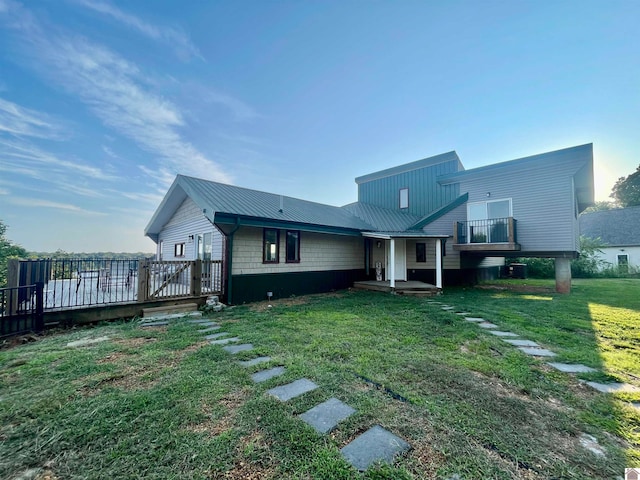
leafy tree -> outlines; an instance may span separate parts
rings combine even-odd
[[[27,257],[27,251],[22,247],[13,243],[5,237],[7,226],[0,219],[0,288],[7,286],[7,260],[12,257]]]
[[[614,202],[606,201],[597,201],[593,206],[589,207],[582,212],[583,213],[588,213],[600,211],[609,210],[616,208],[616,204]]]
[[[620,177],[615,184],[612,190],[612,194],[610,196],[613,198],[623,207],[635,206],[640,205],[640,164],[635,172],[626,177]]]
[[[602,253],[601,248],[605,246],[600,238],[592,238],[581,235],[580,242],[581,252],[579,258],[572,260],[571,264],[572,276],[579,278],[588,278],[598,276],[603,269],[610,265],[609,263],[599,258],[598,254]]]

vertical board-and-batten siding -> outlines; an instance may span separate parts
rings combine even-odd
[[[197,257],[196,246],[197,248],[196,236],[206,233],[213,233],[212,260],[222,260],[223,237],[219,230],[205,217],[201,210],[191,199],[187,197],[173,215],[163,228],[158,237],[158,244],[162,243],[163,248],[162,255],[163,260],[192,260]],[[174,246],[179,243],[185,243],[185,256],[176,258],[174,255]],[[190,234],[194,236],[193,240],[189,239]]]
[[[460,181],[460,191],[469,193],[469,203],[512,198],[512,215],[517,221],[517,239],[523,255],[529,252],[570,252],[576,250],[576,224],[573,178],[576,168],[574,163],[560,162],[551,168],[547,165],[515,169],[500,169],[475,175]]]
[[[234,234],[232,275],[264,274],[275,273],[327,271],[364,269],[364,241],[363,237],[342,236],[300,231],[300,263],[286,263],[286,230],[280,230],[279,257],[279,263],[263,263],[262,253],[263,245],[263,228],[242,227]]]
[[[437,183],[437,176],[457,172],[459,168],[459,161],[456,159],[384,177],[363,182],[358,185],[358,201],[394,210],[399,210],[399,193],[401,188],[409,188],[409,208],[401,210],[416,215],[425,215],[458,198],[459,186],[455,184],[447,185],[441,185]]]

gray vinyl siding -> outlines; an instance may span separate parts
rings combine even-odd
[[[426,225],[423,229],[425,233],[433,235],[448,235],[453,237],[454,231],[454,225],[458,222],[466,221],[467,217],[466,203],[457,207],[451,211],[439,218]]]
[[[409,207],[401,211],[416,215],[424,216],[457,198],[459,190],[457,184],[447,185],[441,185],[437,183],[437,176],[459,171],[459,160],[452,160],[446,162],[365,182],[358,185],[358,201],[397,211],[399,210],[399,193],[401,188],[409,188]]]
[[[224,238],[220,232],[204,215],[201,210],[191,199],[187,197],[161,231],[158,238],[158,245],[162,245],[162,260],[194,260],[197,256],[196,248],[197,244],[196,239],[196,235],[202,235],[206,233],[213,233],[212,260],[222,260],[222,255]],[[185,256],[177,258],[174,255],[175,245],[179,243],[185,243]],[[189,238],[193,234],[193,239]]]
[[[489,172],[484,175],[476,175],[468,179],[462,179],[460,183],[460,191],[469,193],[468,203],[512,198],[512,215],[517,221],[517,239],[523,255],[529,252],[563,252],[576,251],[577,223],[575,216],[575,202],[573,182],[574,165],[561,163],[553,168],[534,166],[516,171],[509,169]]]

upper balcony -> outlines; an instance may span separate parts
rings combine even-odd
[[[454,226],[454,242],[453,249],[459,251],[476,251],[481,252],[516,251],[520,251],[520,246],[517,242],[517,221],[512,217],[456,222]]]

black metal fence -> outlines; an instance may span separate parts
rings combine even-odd
[[[25,333],[32,331],[39,332],[44,329],[43,315],[44,297],[44,284],[41,282],[31,285],[0,289],[0,337]]]
[[[516,241],[516,224],[515,219],[508,217],[503,218],[457,222],[457,243],[461,244],[478,243],[507,243]]]

